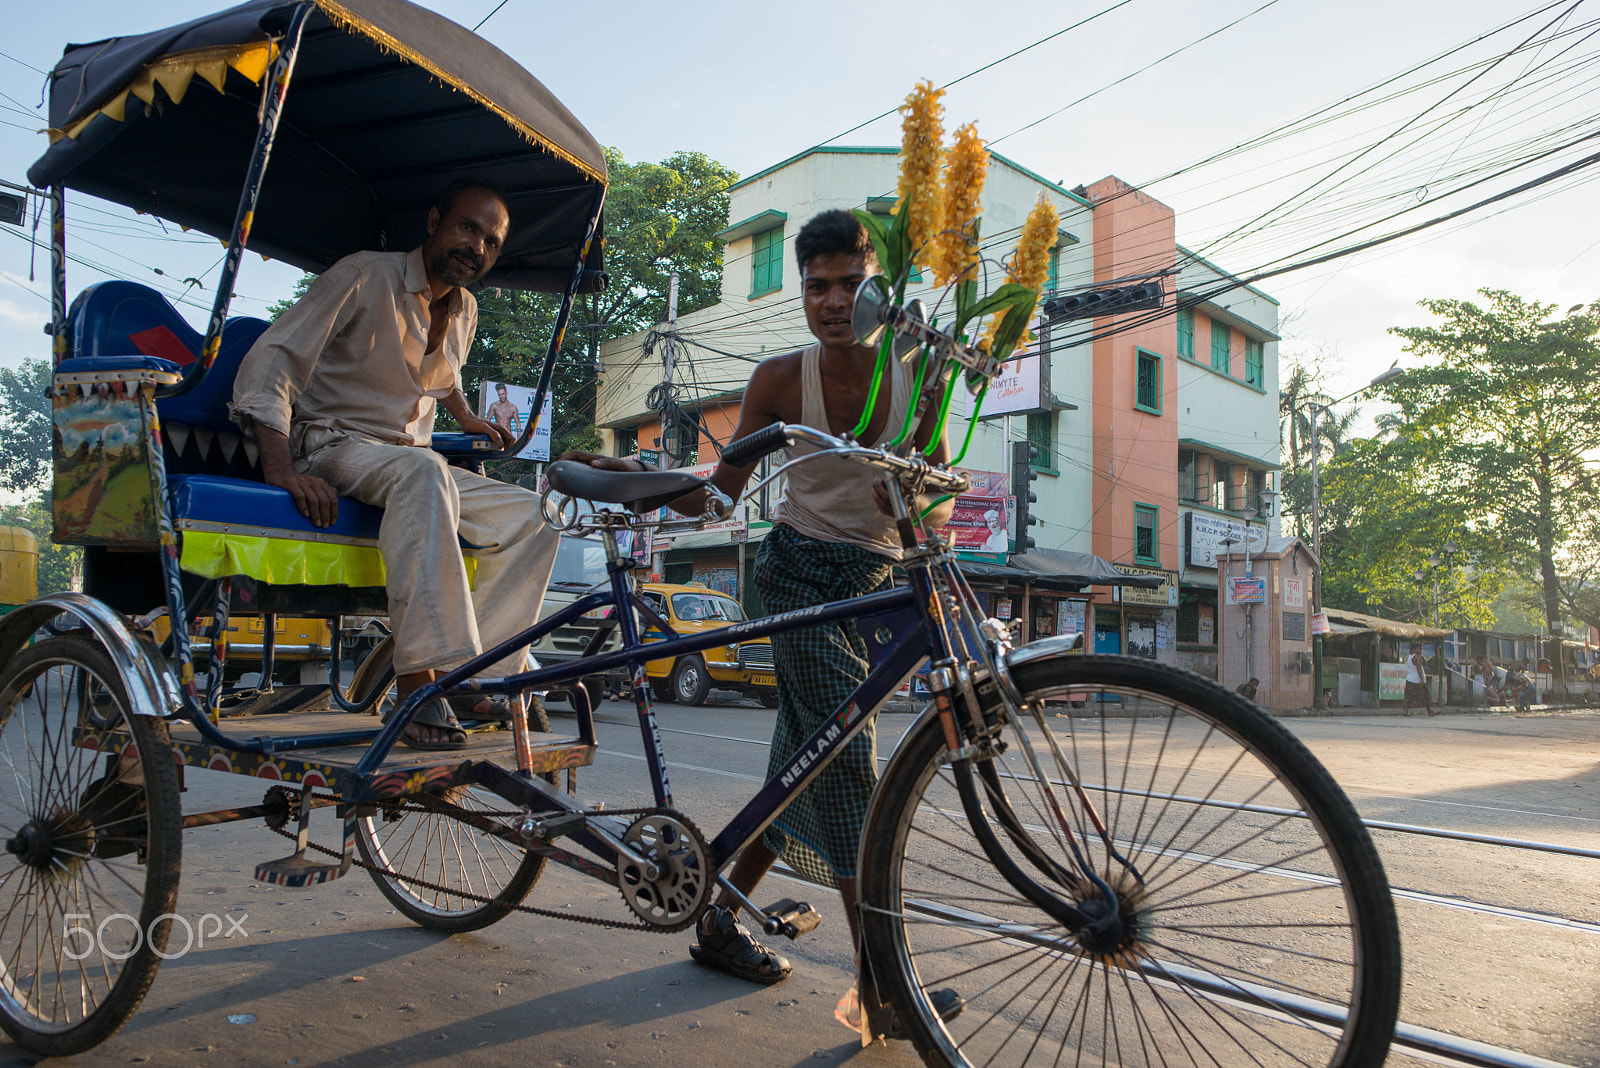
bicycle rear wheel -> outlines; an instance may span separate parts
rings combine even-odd
[[[398,798],[357,821],[356,846],[381,893],[407,918],[426,928],[453,934],[482,929],[510,915],[526,896],[543,872],[547,860],[473,824],[507,826],[517,815],[503,798],[481,787],[461,785],[436,796]],[[551,732],[550,724],[540,702],[531,702],[528,727],[535,732]]]
[[[1006,752],[994,761],[949,763],[938,719],[928,719],[902,744],[881,782],[865,829],[861,873],[863,925],[881,992],[893,999],[925,1060],[931,1065],[1377,1065],[1383,1061],[1397,1015],[1401,949],[1393,904],[1378,856],[1350,802],[1308,750],[1274,720],[1206,679],[1146,662],[1104,657],[1054,656],[1019,662],[1013,676],[1029,707],[1050,698],[1071,703],[1035,716],[1028,707],[1016,710],[1023,728],[1005,730]],[[1039,887],[1074,906],[1102,898],[1073,853],[1113,891],[1124,929],[1120,942],[1088,946],[1004,875],[984,849],[976,825]],[[966,998],[965,1011],[942,1022],[928,997],[946,987]],[[969,818],[959,794],[967,776],[981,823]],[[1044,781],[1023,755],[1031,747]]]

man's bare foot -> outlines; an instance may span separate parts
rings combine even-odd
[[[407,744],[416,748],[434,749],[457,748],[465,744],[466,734],[449,710],[447,705],[441,701],[434,701],[420,709],[401,735]],[[433,681],[435,673],[431,670],[396,675],[396,701],[397,705],[419,688]]]

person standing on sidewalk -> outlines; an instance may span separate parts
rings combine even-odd
[[[1405,684],[1402,711],[1408,711],[1419,701],[1425,706],[1427,716],[1433,716],[1437,713],[1432,707],[1426,667],[1426,660],[1419,648],[1413,651],[1407,662],[1407,676]]]

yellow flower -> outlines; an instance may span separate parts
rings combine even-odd
[[[1008,269],[1007,281],[1021,285],[1035,291],[1035,302],[1028,310],[1028,318],[1032,317],[1033,308],[1037,306],[1037,294],[1048,278],[1052,248],[1058,243],[1059,217],[1055,207],[1042,192],[1025,223]],[[991,344],[1003,316],[998,314],[990,317],[983,340]],[[1018,350],[1032,342],[1031,331],[1024,331],[1017,344]]]
[[[939,183],[943,130],[943,91],[933,87],[930,80],[917,84],[900,109],[903,114],[901,167],[895,212],[907,211],[908,236],[913,261],[930,267],[934,240],[943,229],[944,203]]]
[[[980,197],[986,178],[988,153],[974,123],[968,123],[956,129],[954,143],[947,155],[944,179],[944,227],[937,237],[932,266],[937,284],[944,285],[956,279],[978,260],[977,240],[972,227],[981,209]]]

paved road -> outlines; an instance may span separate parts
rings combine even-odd
[[[238,917],[249,937],[218,941],[165,965],[139,1013],[123,1031],[77,1064],[426,1064],[466,1058],[466,1063],[620,1067],[639,1065],[806,1065],[849,1059],[862,1068],[919,1063],[904,1043],[861,1050],[830,1011],[852,972],[848,937],[836,901],[817,889],[776,882],[757,897],[810,896],[824,916],[824,926],[787,950],[796,975],[776,987],[759,987],[703,970],[687,960],[688,936],[610,931],[521,914],[477,934],[444,938],[415,928],[392,911],[363,873],[305,892],[254,885],[253,864],[286,851],[286,841],[256,826],[201,829],[186,835],[180,912],[195,919],[212,912]],[[1400,900],[1407,960],[1402,1019],[1575,1065],[1600,1066],[1600,878],[1592,861],[1385,833],[1376,836]],[[1600,849],[1600,716],[1336,718],[1287,721],[1340,778],[1366,817]],[[772,713],[742,701],[698,710],[665,705],[660,709],[678,804],[714,829],[747,797],[764,770]],[[581,792],[617,806],[649,803],[638,731],[631,708],[610,702],[601,709],[601,758],[579,776]],[[614,892],[551,867],[528,903],[575,912],[625,915]],[[186,811],[259,799],[260,788],[228,777],[190,772]],[[912,719],[888,714],[881,723],[881,753]],[[32,1063],[0,1043],[0,1064]],[[1396,1055],[1390,1064],[1426,1063]]]

